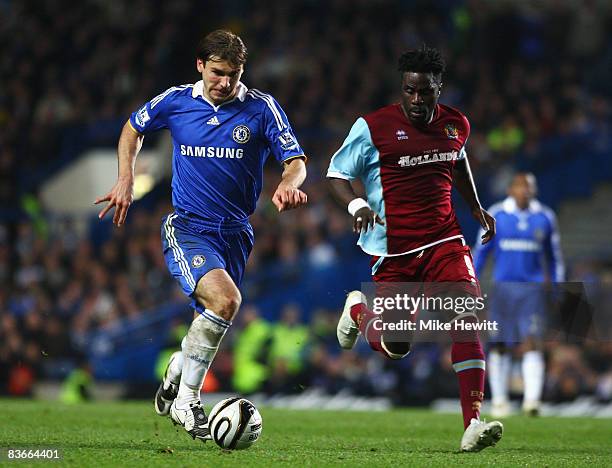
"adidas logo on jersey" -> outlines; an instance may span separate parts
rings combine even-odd
[[[206,125],[220,125],[220,123],[217,117],[218,116],[213,116],[213,117],[209,119],[206,123],[208,124]]]

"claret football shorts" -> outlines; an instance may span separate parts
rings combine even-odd
[[[377,269],[373,275],[376,298],[390,298],[407,295],[416,298],[438,297],[454,299],[470,297],[480,297],[480,286],[474,272],[470,250],[460,238],[441,243],[415,253],[385,258],[373,257],[371,264]],[[458,313],[468,312],[472,309],[461,311],[455,308],[447,309],[429,309],[421,305],[417,311],[394,307],[384,310],[382,321],[388,323],[400,323],[405,319],[415,322],[419,320],[427,321],[433,319],[446,321],[456,317]],[[404,330],[396,331],[391,330],[384,333],[384,339],[388,342],[413,342],[413,332]]]
[[[457,239],[438,244],[415,253],[385,258],[379,263],[381,257],[372,256],[371,267],[378,263],[377,269],[373,275],[373,280],[377,283],[391,283],[395,282],[410,283],[427,283],[428,294],[435,294],[435,283],[460,283],[460,291],[473,296],[480,296],[480,286],[475,274],[470,248],[466,245],[462,239]]]

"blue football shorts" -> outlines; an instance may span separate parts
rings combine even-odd
[[[252,226],[247,223],[208,223],[194,217],[180,216],[176,213],[171,213],[162,219],[161,235],[164,257],[170,273],[177,279],[186,295],[192,298],[192,306],[197,310],[203,311],[203,307],[195,302],[193,295],[199,280],[212,269],[220,268],[225,270],[239,288],[242,281],[246,264],[253,247],[254,237]]]
[[[490,341],[510,345],[524,342],[527,337],[540,338],[544,337],[547,320],[547,301],[543,283],[514,283],[496,283],[492,292],[489,305],[489,320],[497,321],[498,327],[497,333],[490,333]]]

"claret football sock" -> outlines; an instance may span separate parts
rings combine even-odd
[[[200,390],[203,384],[206,374],[217,351],[220,343],[231,323],[208,309],[194,319],[182,344],[183,356],[183,367],[176,404],[178,408],[200,401]]]
[[[456,373],[460,390],[460,398],[465,429],[469,425],[472,418],[479,419],[482,402],[484,398],[484,387],[485,365],[484,354],[480,342],[473,343],[453,343],[451,354],[453,366]]]
[[[467,334],[465,332],[459,333],[450,332],[453,342],[451,353],[452,364],[457,376],[460,390],[460,399],[465,429],[469,426],[472,418],[479,420],[481,407],[484,396],[485,372],[485,357],[477,332],[474,331]],[[470,321],[478,320],[474,317],[470,316],[456,318],[459,320]]]
[[[359,303],[351,307],[350,316],[358,324],[360,332],[373,350],[378,351],[386,355],[384,350],[381,345],[381,330],[378,330],[373,326],[374,322],[380,319],[380,314],[377,314],[368,309],[366,305],[362,303]]]

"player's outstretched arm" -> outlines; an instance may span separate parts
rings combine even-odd
[[[106,195],[99,197],[95,200],[94,204],[98,204],[104,202],[109,202],[101,211],[98,216],[101,220],[111,208],[115,207],[115,212],[113,218],[113,223],[118,227],[124,224],[128,210],[134,198],[133,188],[134,184],[134,168],[137,155],[142,146],[144,136],[134,130],[128,121],[124,126],[118,144],[118,175],[117,182]]]
[[[495,219],[482,207],[478,198],[477,193],[467,157],[467,156],[457,162],[454,169],[454,182],[455,186],[468,205],[474,218],[478,221],[485,232],[481,238],[483,244],[487,243],[495,236]]]
[[[295,158],[286,163],[281,180],[271,200],[280,212],[296,208],[307,203],[307,195],[299,189],[306,177],[307,172],[304,160],[300,158]]]
[[[344,179],[330,177],[329,181],[331,192],[335,199],[343,206],[348,207],[348,211],[353,217],[353,232],[358,233],[362,230],[366,231],[374,228],[375,222],[384,226],[384,221],[372,210],[367,202],[363,199],[358,197],[349,181]]]

